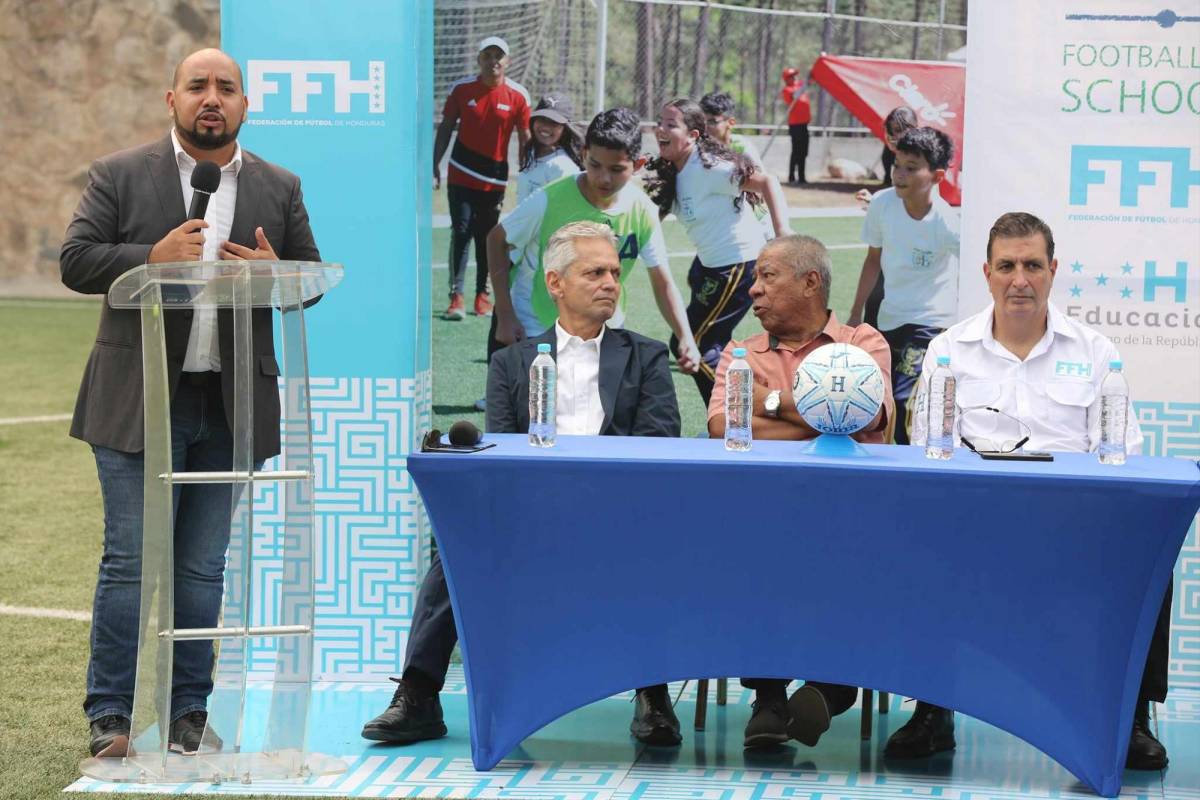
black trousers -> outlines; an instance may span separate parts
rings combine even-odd
[[[727,266],[712,268],[706,267],[695,257],[689,270],[688,279],[691,295],[686,311],[688,321],[701,355],[701,368],[693,376],[707,409],[715,381],[715,374],[722,352],[732,337],[733,330],[752,306],[749,290],[755,279],[755,260]],[[677,357],[679,353],[679,340],[672,334],[669,344],[672,353]]]
[[[405,681],[434,692],[442,691],[457,636],[453,613],[440,555],[435,552],[428,572],[420,588],[414,610],[405,657],[405,664],[402,676]],[[666,688],[665,684],[638,689],[640,690]]]
[[[1139,692],[1139,702],[1152,701],[1161,703],[1166,699],[1168,687],[1168,669],[1169,665],[1171,609],[1173,597],[1173,578],[1168,584],[1152,636]]]
[[[789,164],[788,181],[794,180],[803,183],[807,183],[805,171],[805,165],[809,149],[809,133],[807,124],[789,124],[789,132],[792,146]]]
[[[473,240],[475,247],[476,269],[476,294],[486,292],[488,284],[488,266],[486,248],[486,236],[498,222],[504,197],[504,191],[484,191],[448,184],[447,191],[451,221],[451,232],[449,262],[449,281],[451,294],[463,294],[467,261],[468,247]]]

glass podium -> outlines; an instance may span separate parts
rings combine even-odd
[[[144,508],[139,640],[129,748],[125,757],[89,758],[80,764],[82,774],[104,781],[158,783],[206,781],[215,783],[306,778],[345,771],[342,760],[309,751],[307,734],[312,672],[314,616],[314,476],[304,306],[340,283],[341,265],[305,262],[230,261],[146,264],[121,275],[107,292],[112,308],[141,310],[144,389]],[[173,472],[171,454],[170,401],[165,343],[165,315],[182,310],[217,315],[221,326],[232,325],[234,363],[221,363],[233,376],[232,432],[234,457],[227,472]],[[221,617],[215,628],[175,628],[173,593],[173,487],[190,483],[232,484],[230,535]],[[187,756],[168,749],[175,642],[212,639],[218,647],[208,721],[198,752]],[[252,317],[256,308],[280,311],[276,349],[282,355],[281,446],[278,470],[259,471],[254,464],[254,374],[259,365],[252,346]],[[253,586],[254,487],[275,483],[279,500],[277,533],[269,547],[279,567],[269,586]],[[265,707],[258,701],[268,695],[265,687],[248,703],[247,683],[253,640],[265,638],[276,641],[274,673]],[[254,609],[265,609],[273,624],[253,625]]]

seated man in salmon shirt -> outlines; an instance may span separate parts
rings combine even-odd
[[[805,422],[796,409],[791,389],[796,368],[814,349],[829,343],[848,343],[863,349],[878,363],[886,390],[883,406],[873,421],[852,437],[863,443],[885,443],[887,426],[894,414],[890,375],[890,348],[883,335],[869,325],[848,326],[840,323],[828,307],[831,285],[831,259],[825,247],[811,236],[791,235],[768,241],[757,258],[755,283],[749,288],[753,312],[765,330],[741,342],[731,341],[724,350],[716,372],[716,381],[708,409],[709,436],[723,438],[725,426],[726,375],[734,347],[744,347],[754,378],[752,434],[755,439],[804,440],[814,438],[820,433]],[[742,678],[742,685],[757,692],[752,714],[745,730],[744,745],[749,748],[775,746],[792,738],[813,747],[830,725],[831,717],[851,708],[857,697],[858,687],[808,681],[789,698],[786,694],[787,679]]]

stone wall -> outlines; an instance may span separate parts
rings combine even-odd
[[[0,0],[0,199],[0,294],[51,294],[59,286],[58,255],[62,237],[85,184],[89,163],[99,156],[154,139],[170,129],[165,97],[175,65],[192,50],[220,44],[219,0]]]

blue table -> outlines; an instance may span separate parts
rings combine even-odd
[[[717,440],[561,436],[554,450],[531,449],[524,435],[488,435],[498,446],[475,454],[413,454],[407,463],[429,511],[453,600],[469,694],[473,762],[478,770],[490,769],[527,736],[568,711],[632,687],[705,676],[807,678],[869,687],[919,698],[958,710],[1009,731],[1046,753],[1103,796],[1118,794],[1137,692],[1154,623],[1177,555],[1200,501],[1200,470],[1189,460],[1133,457],[1124,467],[1101,467],[1090,454],[1059,454],[1053,463],[986,462],[963,450],[948,462],[926,460],[919,448],[871,446],[869,457],[834,460],[806,455],[797,443],[757,442],[749,453],[727,453]]]

